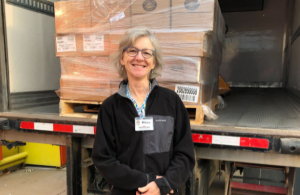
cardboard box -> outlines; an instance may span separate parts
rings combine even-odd
[[[164,55],[169,56],[176,56],[195,57],[210,57],[209,51],[207,47],[206,47],[202,44],[197,44],[171,43],[165,43],[161,44],[163,52]]]
[[[164,56],[163,60],[164,66],[161,77],[157,77],[157,81],[160,82],[164,82],[193,83],[199,83],[199,76],[201,64],[201,58],[195,57],[188,57],[168,56]]]
[[[194,69],[194,73],[189,72],[184,70],[185,66],[186,65],[182,65],[183,71],[179,71],[176,73],[172,72],[174,75],[174,79],[169,79],[169,77],[163,78],[163,76],[157,78],[159,85],[170,89],[174,91],[177,84],[183,87],[199,87],[199,94],[197,102],[193,102],[183,101],[185,105],[196,105],[203,104],[211,100],[211,98],[218,96],[218,83],[219,65],[216,61],[208,58],[181,58],[186,60],[185,61],[189,59],[195,62],[198,60],[199,64],[198,69]],[[190,75],[194,75],[193,78],[195,78],[195,74],[197,75],[196,82],[192,80],[188,80],[188,76],[186,81],[183,81],[185,74]]]
[[[106,56],[110,55],[110,45],[109,38],[108,34],[76,34],[71,34],[67,35],[55,35],[55,39],[56,55],[57,57],[68,56]]]
[[[60,95],[61,99],[75,100],[98,101],[102,101],[111,95],[111,87],[110,89],[111,80],[117,80],[118,76],[113,67],[109,63],[109,57],[94,57],[61,57],[61,68],[60,91]]]
[[[172,14],[171,18],[172,22],[172,29],[179,30],[189,30],[193,31],[198,30],[209,30],[213,31],[214,36],[219,39],[223,43],[225,35],[225,22],[220,9],[218,1],[214,0],[196,0],[192,1],[178,0],[172,0]]]
[[[170,30],[168,31],[156,32],[155,35],[157,39],[158,39],[160,43],[198,43],[202,44],[203,42],[207,41],[208,37],[210,33],[201,31],[187,31],[189,32],[181,31],[174,31]]]
[[[169,30],[170,28],[170,12],[165,12],[163,13],[144,14],[134,15],[132,15],[132,27],[143,26],[145,26],[152,30]]]
[[[104,83],[101,81],[92,80],[92,81],[88,80],[76,79],[65,78],[61,78],[60,81],[61,88],[60,89],[60,99],[73,100],[94,101],[104,101],[106,98],[110,96],[110,90],[109,83]],[[76,86],[78,87],[73,87]]]
[[[62,57],[60,58],[61,66],[61,76],[63,77],[67,77],[87,79],[109,79],[111,73],[109,65],[109,57]]]
[[[188,0],[190,1],[184,0],[172,0],[172,13],[181,12],[179,13],[186,12],[190,12],[188,13],[195,12],[214,12],[215,0]]]
[[[112,0],[108,1],[92,1],[92,7],[91,5],[92,13],[92,28],[93,28],[91,32],[94,33],[96,32],[101,33],[105,31],[116,31],[127,29],[131,27],[131,0]]]
[[[168,0],[136,0],[132,3],[131,7],[132,13],[133,15],[137,14],[141,14],[156,13],[169,12],[170,10],[170,1]]]
[[[113,14],[110,14],[113,16],[109,18],[110,24],[110,33],[114,33],[120,31],[126,31],[126,30],[131,28],[132,24],[132,16],[131,12],[130,7],[124,10],[120,11],[122,12],[117,12]]]
[[[111,42],[110,45],[110,55],[113,54],[118,51],[119,47],[119,43],[117,42]]]
[[[201,57],[200,58],[196,57],[179,57],[175,58],[171,57],[168,58],[169,62],[174,63],[175,65],[174,59],[178,61],[177,65],[178,64],[183,63],[182,67],[185,67],[181,69],[185,70],[184,72],[180,71],[177,72],[182,72],[182,74],[178,74],[179,77],[175,78],[175,74],[174,79],[169,81],[173,82],[173,81],[181,83],[180,81],[185,77],[187,78],[185,82],[181,82],[183,83],[187,82],[188,83],[198,83],[205,84],[213,82],[217,79],[218,79],[218,75],[219,65],[213,59]],[[177,58],[181,59],[181,61],[178,59]]]
[[[182,100],[185,105],[201,105],[209,103],[212,99],[217,97],[218,93],[218,88],[215,84],[211,85],[207,85],[190,83],[186,83],[182,84],[178,83],[170,83],[160,82],[159,85],[161,86],[169,89],[175,91],[176,87],[177,86],[188,87],[186,88],[192,87],[196,87],[199,89],[199,93],[197,101],[197,103]]]
[[[55,19],[55,23],[56,33],[59,34],[66,34],[80,32],[88,32],[92,25],[91,10],[91,4],[90,0],[81,0],[79,1],[65,1],[55,2],[54,5]]]
[[[113,43],[119,43],[122,38],[124,34],[124,32],[120,32],[116,33],[113,32],[109,34],[109,41]]]
[[[172,13],[171,19],[172,21],[172,29],[175,30],[179,30],[183,31],[186,30],[193,31],[197,31],[201,30],[203,31],[214,30],[214,13]]]

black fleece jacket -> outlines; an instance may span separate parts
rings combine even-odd
[[[172,188],[176,192],[173,194],[181,194],[181,188],[191,174],[195,164],[195,160],[192,140],[189,119],[186,109],[178,95],[174,92],[168,89],[160,87],[155,80],[152,80],[152,89],[146,103],[146,117],[153,116],[154,127],[154,131],[135,131],[135,118],[138,114],[131,100],[126,97],[125,89],[126,83],[123,81],[118,92],[105,100],[100,109],[98,115],[97,129],[92,156],[94,164],[99,171],[108,182],[113,185],[111,195],[134,195],[138,188],[146,186],[150,181],[155,181],[160,189],[162,195],[169,193]],[[160,179],[155,179],[156,175],[164,176]]]

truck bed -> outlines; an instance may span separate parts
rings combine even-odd
[[[224,99],[227,104],[226,108],[222,110],[217,110],[216,113],[219,117],[216,121],[206,121],[205,124],[234,126],[247,127],[261,128],[284,129],[300,129],[300,100],[298,100],[291,94],[281,89],[272,89],[268,88],[266,89],[260,88],[254,89],[241,88],[243,89],[233,89],[231,93],[227,95]]]
[[[218,115],[218,119],[213,121],[207,121],[206,119],[202,125],[192,125],[192,130],[196,131],[228,133],[258,134],[267,135],[273,135],[295,137],[300,137],[300,100],[292,94],[282,89],[276,88],[233,88],[230,93],[224,97],[227,107],[221,110],[216,109],[216,114]],[[25,120],[36,120],[55,123],[67,123],[96,125],[96,119],[85,118],[65,117],[59,116],[59,105],[50,105],[48,106],[38,107],[29,109],[25,109],[9,112],[0,113],[0,117],[11,118]]]
[[[291,93],[279,88],[232,88],[231,92],[224,97],[227,107],[221,110],[216,110],[216,114],[218,115],[218,119],[213,121],[204,121],[203,125],[199,126],[193,126],[192,129],[197,130],[206,130],[228,132],[244,133],[267,134],[293,136],[300,137],[300,99],[295,96]]]

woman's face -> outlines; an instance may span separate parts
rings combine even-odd
[[[143,57],[143,56],[140,50],[137,55],[134,57],[129,56],[125,50],[123,53],[123,58],[119,61],[123,65],[127,72],[128,80],[132,80],[132,79],[136,80],[140,80],[149,79],[148,77],[151,70],[154,69],[155,65],[154,60],[154,56],[151,56],[153,57],[147,59]],[[141,50],[142,49],[149,49],[154,50],[154,48],[149,38],[147,37],[139,37],[135,42],[133,46],[134,47]]]

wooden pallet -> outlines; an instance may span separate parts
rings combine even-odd
[[[204,115],[203,110],[201,105],[185,105],[186,108],[188,112],[190,120],[190,124],[192,125],[196,124],[194,125],[199,125],[203,123],[204,119]]]
[[[59,111],[60,109],[60,116],[74,117],[85,118],[90,118],[97,119],[97,114],[102,102],[92,101],[86,101],[66,100],[60,100]],[[193,125],[198,125],[203,123],[204,119],[204,115],[203,110],[201,105],[185,105],[189,114],[190,119],[190,123]],[[207,102],[205,105],[209,106],[214,111],[217,104],[217,98],[214,98],[211,102]],[[76,112],[76,107],[82,107],[81,112]]]
[[[102,102],[94,101],[85,101],[67,100],[60,100],[59,107],[60,116],[73,117],[86,118],[90,118],[97,119],[97,114],[95,113],[95,109],[92,113],[87,113],[87,111],[84,112],[84,110],[90,109],[89,106],[91,105],[95,105],[99,106],[103,103]],[[83,107],[82,111],[80,112],[76,112],[76,107]],[[98,111],[98,110],[96,111],[97,113]],[[91,112],[90,110],[89,112]]]

